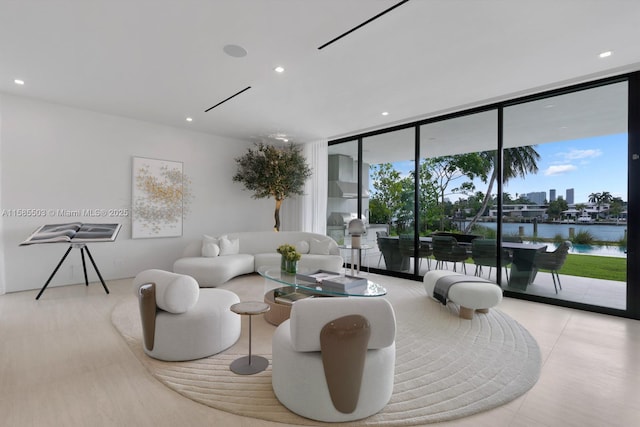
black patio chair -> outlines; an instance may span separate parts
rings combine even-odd
[[[558,287],[562,290],[560,279],[558,272],[562,267],[567,257],[568,252],[571,246],[570,241],[563,241],[554,252],[541,252],[537,253],[534,259],[534,264],[536,268],[551,271],[553,281],[556,294],[558,293]]]
[[[436,269],[443,268],[446,262],[454,262],[453,271],[456,271],[456,264],[461,261],[463,269],[466,275],[466,266],[465,261],[469,256],[465,247],[459,246],[457,241],[454,237],[448,236],[441,236],[433,235],[432,237],[433,255],[436,260]]]
[[[488,278],[490,278],[492,268],[497,266],[497,243],[495,239],[474,239],[471,244],[472,246],[472,258],[476,266],[474,274],[477,276],[482,276],[482,266],[489,266],[489,271]],[[507,249],[500,249],[501,259],[501,263],[505,270],[505,274],[508,281],[508,267],[513,261],[512,255]]]
[[[415,257],[414,242],[414,236],[406,234],[399,236],[399,247],[401,255],[405,257]],[[418,248],[419,265],[419,269],[421,269],[421,263],[423,258],[426,258],[427,260],[428,269],[430,270],[431,266],[429,257],[433,254],[433,251],[427,242],[421,242]]]

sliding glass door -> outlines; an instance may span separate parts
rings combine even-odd
[[[501,285],[506,295],[603,312],[640,316],[640,303],[629,295],[640,295],[636,278],[626,273],[636,268],[632,260],[627,267],[627,257],[637,257],[637,242],[631,237],[638,234],[631,213],[640,196],[629,177],[638,173],[629,169],[640,156],[640,125],[631,116],[640,112],[640,72],[625,78],[617,78],[505,102],[330,142],[328,234],[341,244],[348,245],[351,239],[345,229],[349,219],[361,216],[368,230],[363,239],[362,263],[377,272],[419,280],[430,269],[445,269],[480,276]]]
[[[375,267],[383,270],[414,274],[413,242],[416,223],[415,218],[415,127],[383,133],[362,139],[363,179],[367,179],[370,196],[367,207],[364,211],[369,222],[368,240],[373,248],[370,260]]]
[[[520,268],[526,270],[518,284],[513,281],[504,288],[511,291],[624,310],[626,306],[626,264],[628,211],[627,166],[626,159],[628,148],[627,122],[628,118],[627,103],[628,83],[622,82],[508,106],[504,110],[504,138],[505,180],[503,195],[507,196],[503,212],[503,235],[514,235],[537,248],[538,253],[519,252],[520,257],[529,256],[531,262],[521,261]]]
[[[419,168],[420,184],[420,236],[431,245],[434,268],[447,269],[496,280],[496,229],[483,226],[487,220],[494,226],[496,217],[490,218],[488,214],[495,203],[496,182],[497,110],[491,110],[430,123],[420,126],[420,164]],[[472,243],[475,239],[482,240],[483,247]]]

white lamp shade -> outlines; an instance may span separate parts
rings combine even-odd
[[[360,219],[356,218],[351,220],[348,225],[348,233],[351,235],[360,235],[365,234],[366,230],[364,222]]]

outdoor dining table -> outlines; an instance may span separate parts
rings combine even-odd
[[[545,252],[548,245],[544,244],[521,243],[515,242],[501,242],[502,248],[511,250],[513,254],[513,259],[508,284],[508,286],[514,288],[522,290],[526,290],[527,286],[533,282],[537,272],[534,261],[537,252]]]
[[[546,251],[547,244],[530,243],[510,242],[502,241],[501,248],[510,250],[513,254],[513,259],[509,276],[508,286],[520,290],[526,290],[528,285],[532,283],[537,273],[535,265],[535,259],[536,253]],[[385,261],[394,259],[396,261],[388,264],[388,268],[394,270],[408,270],[408,257],[402,256],[395,245],[393,254],[385,253]],[[419,242],[431,244],[433,239],[429,236],[420,236]],[[385,239],[389,242],[394,242],[396,246],[398,241],[398,236],[387,236],[379,239]],[[460,246],[466,247],[470,257],[471,255],[471,243],[459,243]],[[397,253],[397,258],[391,257]],[[399,264],[402,260],[402,266]]]

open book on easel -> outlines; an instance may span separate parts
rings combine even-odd
[[[57,224],[50,224],[41,226],[37,229],[24,241],[19,245],[26,245],[44,243],[79,243],[102,242],[115,241],[122,225],[116,223],[96,224],[87,224],[76,222],[77,223]]]

